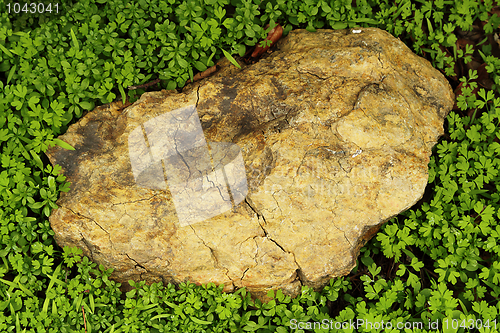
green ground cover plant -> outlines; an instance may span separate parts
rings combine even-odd
[[[500,158],[500,95],[499,2],[490,0],[394,0],[290,0],[135,0],[86,0],[60,3],[63,13],[34,16],[27,13],[7,14],[7,1],[0,2],[0,332],[381,332],[376,324],[386,323],[383,332],[498,332],[500,323],[500,177],[498,173]],[[160,78],[156,88],[181,89],[195,74],[208,68],[220,57],[241,57],[267,35],[275,23],[281,23],[285,34],[298,27],[312,31],[323,28],[379,27],[400,38],[418,54],[427,58],[446,75],[457,95],[457,101],[446,122],[446,133],[434,150],[429,167],[429,184],[423,199],[414,207],[388,222],[362,250],[356,267],[349,276],[333,279],[321,292],[305,287],[295,300],[278,291],[268,294],[273,300],[264,304],[252,300],[244,289],[232,294],[222,293],[222,286],[168,285],[133,283],[131,292],[121,292],[118,284],[109,279],[111,271],[93,263],[76,248],[59,248],[55,243],[48,219],[60,192],[71,189],[57,166],[51,167],[44,153],[49,146],[59,145],[67,149],[73,148],[56,138],[86,112],[101,104],[118,99],[133,101],[146,89],[127,89]],[[352,322],[365,324],[353,328]]]

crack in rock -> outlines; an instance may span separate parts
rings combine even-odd
[[[241,282],[244,278],[246,273],[250,268],[251,267],[247,268],[246,268],[242,275],[242,278],[241,276],[240,280]]]
[[[64,207],[69,210],[74,214],[78,216],[89,220],[95,223],[101,229],[109,235],[109,232],[105,230],[102,226],[93,219],[82,214],[74,211],[67,207]]]
[[[286,251],[279,243],[270,237],[269,237],[268,233],[262,224],[259,221],[259,224],[264,233],[264,237],[265,237],[272,242],[285,253],[291,254],[294,258],[294,262],[298,268],[296,271],[297,275],[297,277],[302,285],[304,285],[305,277],[302,272],[302,269],[300,265],[299,265],[293,252]],[[257,211],[253,204],[251,204],[251,199],[247,199],[246,197],[245,201],[250,208],[256,213],[259,218],[261,217],[265,224],[267,222],[266,221],[263,215]],[[256,258],[258,254],[258,250],[256,255],[255,259]]]
[[[199,99],[200,99],[199,92],[199,91],[201,87],[201,86],[200,84],[197,88],[196,95],[197,93],[197,99],[195,105],[195,107],[198,107]]]
[[[90,254],[92,262],[94,260],[93,256],[93,252],[91,248],[91,246],[85,238],[81,232],[80,233],[81,237],[81,241],[84,243],[88,250]]]
[[[211,254],[211,256],[215,262],[215,267],[223,269],[226,272],[224,273],[229,280],[233,281],[233,286],[234,284],[234,280],[228,275],[229,271],[229,269],[220,264],[218,259],[216,255],[216,251],[211,247],[207,245],[203,239],[198,235],[192,225],[191,224],[189,225],[193,232],[196,236],[202,243],[202,244],[210,250]]]
[[[108,239],[112,248],[114,249],[114,245],[111,239],[111,237],[110,233],[106,230],[98,223],[93,219],[82,214],[74,211],[68,207],[63,207],[65,208],[72,212],[73,214],[77,216],[91,221],[94,223],[102,230],[108,235]],[[84,240],[84,241],[87,246],[87,241],[84,237],[82,233],[80,231],[80,234]],[[89,247],[91,257],[93,258],[93,253]]]
[[[255,253],[252,259],[255,263],[255,265],[246,268],[241,277],[240,280],[241,281],[243,280],[247,271],[258,266],[259,264],[257,260],[258,255],[259,251],[259,247],[258,244],[255,239],[255,238],[260,237],[262,236],[257,235],[252,237],[251,237],[254,242],[256,248]],[[241,244],[245,242],[251,238],[247,238],[246,240],[240,243],[240,250],[239,252],[241,257],[242,252],[241,251]]]
[[[278,242],[268,236],[266,232],[266,238],[270,240],[272,242],[278,247],[285,253],[291,254],[293,256],[294,262],[297,267],[296,271],[297,277],[302,286],[303,285],[306,280],[305,276],[301,267],[298,263],[296,259],[295,253],[285,250]]]
[[[347,242],[350,244],[351,248],[352,248],[353,245],[347,237],[345,231],[341,229],[336,225],[334,224],[336,223],[332,223],[333,226],[338,230],[343,233],[343,235]]]
[[[380,63],[382,69],[384,69],[384,64],[382,60],[381,59],[381,52],[378,52],[378,60]]]
[[[126,204],[130,204],[139,202],[144,201],[148,201],[156,197],[158,195],[156,194],[148,198],[140,199],[132,201],[125,202],[113,203],[112,206],[122,205]]]
[[[301,74],[308,74],[314,76],[319,79],[322,80],[326,80],[330,78],[332,76],[327,76],[323,77],[319,76],[319,75],[307,70],[303,70],[297,69],[297,72]]]
[[[281,214],[279,215],[283,216],[283,212],[280,206],[278,201],[275,196],[276,191],[275,193],[274,191],[272,194],[272,196],[276,203]],[[284,190],[278,190],[277,192],[283,191]]]
[[[265,218],[262,213],[257,210],[251,199],[250,199],[249,196],[245,197],[245,202],[257,216],[259,220],[261,217],[262,219],[266,225],[266,221]],[[262,226],[261,224],[261,227],[263,230]],[[260,225],[260,222],[259,223]],[[265,230],[264,231],[265,233]]]
[[[135,263],[136,267],[139,267],[147,271],[147,270],[144,266],[139,263],[134,259],[130,257],[127,253],[120,253],[123,254],[128,258]]]

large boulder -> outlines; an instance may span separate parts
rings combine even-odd
[[[60,197],[50,219],[59,246],[77,246],[94,261],[114,270],[112,277],[121,282],[136,280],[225,284],[226,292],[244,286],[257,297],[263,297],[269,289],[281,289],[294,297],[303,285],[321,288],[330,278],[348,274],[354,266],[360,249],[376,232],[383,223],[415,204],[423,195],[428,179],[428,163],[432,148],[443,131],[443,120],[453,105],[454,95],[444,76],[389,33],[372,27],[356,30],[319,30],[313,33],[302,30],[293,31],[278,43],[276,51],[254,64],[238,69],[225,60],[219,63],[221,69],[212,77],[185,87],[182,93],[167,91],[146,93],[135,103],[122,112],[110,106],[99,107],[86,115],[59,137],[77,149],[73,151],[55,147],[46,152],[53,164],[59,164],[71,185],[71,190]]]

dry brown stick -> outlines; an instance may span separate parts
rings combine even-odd
[[[84,308],[82,304],[82,309],[84,321],[85,333],[87,332],[86,321],[84,310]]]
[[[215,65],[211,67],[202,72],[197,73],[193,78],[193,82],[200,80],[209,76],[214,73],[217,69],[217,65]],[[190,83],[191,81],[190,79],[186,81],[186,83]]]
[[[262,47],[259,45],[256,46],[251,56],[253,58],[259,57],[278,41],[282,36],[283,33],[283,29],[280,24],[277,24],[268,34],[266,40],[270,40],[271,44],[268,46]]]
[[[142,88],[146,88],[155,84],[161,81],[159,80],[161,79],[157,79],[150,82],[135,86],[129,86],[128,88],[129,90],[133,90]]]

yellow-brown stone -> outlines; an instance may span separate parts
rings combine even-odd
[[[62,193],[50,220],[58,245],[78,246],[96,262],[115,269],[112,277],[125,283],[128,279],[167,282],[224,283],[227,291],[243,286],[260,298],[270,289],[283,288],[289,295],[296,295],[303,284],[320,288],[332,277],[348,274],[355,264],[359,250],[386,221],[415,204],[422,196],[428,180],[427,167],[432,148],[443,131],[443,121],[453,104],[453,93],[445,77],[426,60],[415,55],[403,43],[386,32],[373,28],[362,28],[361,32],[320,30],[315,33],[299,30],[293,31],[278,43],[276,52],[254,64],[237,69],[224,60],[219,63],[222,69],[214,76],[186,87],[182,93],[167,91],[147,93],[122,113],[109,107],[99,107],[72,126],[60,138],[77,149],[70,151],[55,147],[47,152],[52,163],[61,165],[72,186],[68,193]],[[231,143],[238,146],[243,157],[248,187],[246,198],[233,209],[200,222],[184,225],[180,224],[170,190],[145,188],[137,185],[132,171],[128,140],[133,130],[150,120],[186,106],[195,106],[206,141]]]

